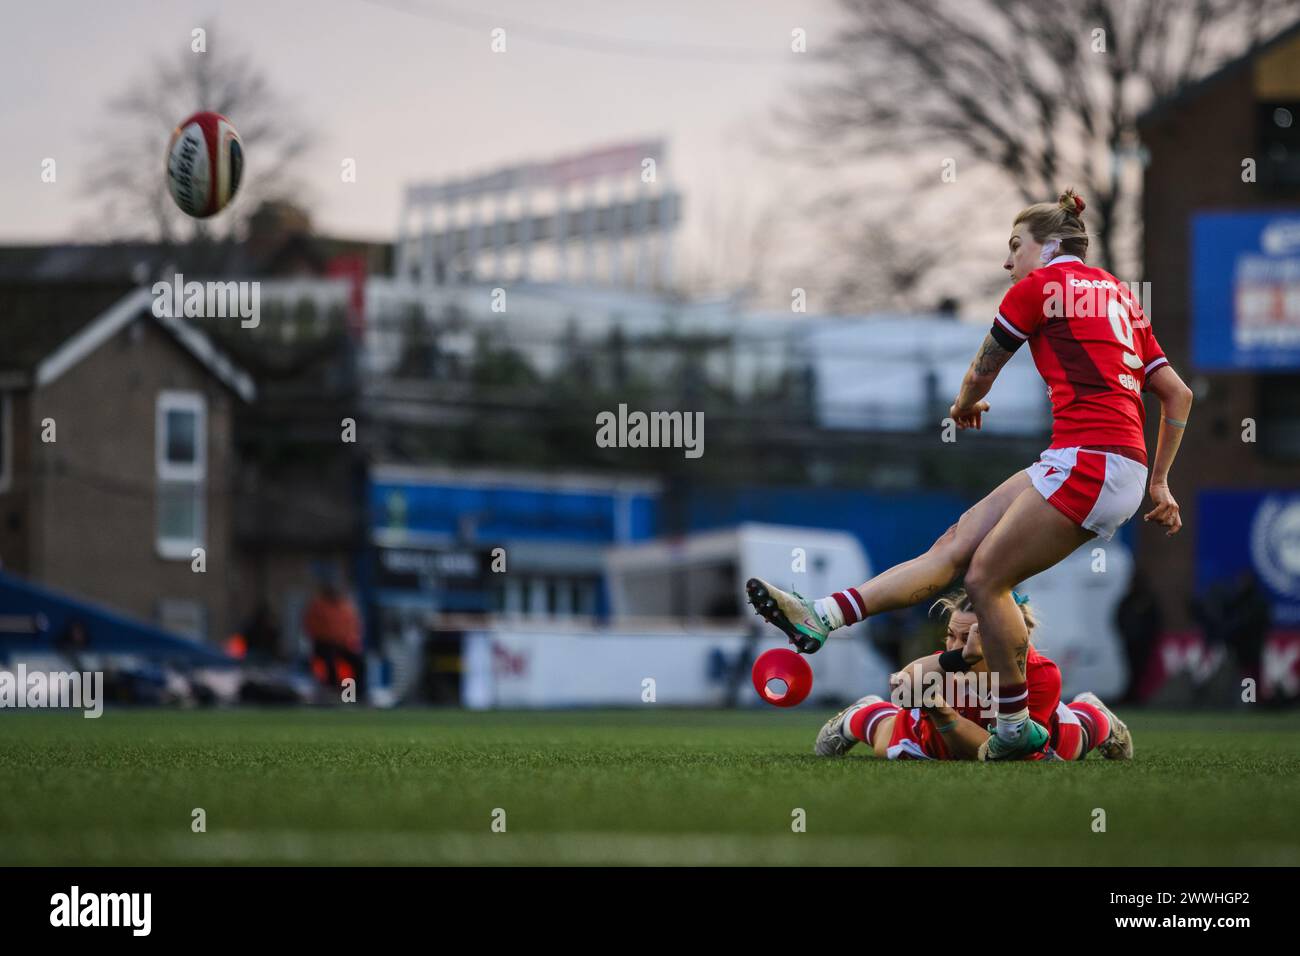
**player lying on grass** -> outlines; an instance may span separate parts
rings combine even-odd
[[[1192,403],[1192,393],[1168,362],[1141,307],[1126,285],[1104,270],[1085,264],[1089,240],[1083,221],[1084,201],[1070,189],[1055,202],[1033,204],[1016,215],[1004,265],[1012,281],[990,330],[966,374],[948,415],[959,429],[979,429],[990,406],[985,399],[1004,365],[1027,342],[1052,402],[1052,442],[1034,465],[1009,477],[969,510],[923,554],[889,569],[862,584],[813,602],[754,578],[746,585],[751,604],[805,653],[818,651],[832,631],[877,613],[931,600],[961,578],[978,619],[988,668],[1000,678],[995,732],[981,759],[1018,759],[1043,750],[1049,731],[1024,707],[1028,636],[1010,593],[1015,585],[1058,563],[1094,536],[1108,541],[1139,507],[1146,487],[1154,506],[1144,517],[1174,534],[1181,528],[1179,509],[1167,482]],[[1149,484],[1142,391],[1151,391],[1160,401],[1161,417]]]
[[[936,676],[946,676],[944,701],[908,710],[874,695],[863,697],[827,721],[816,737],[815,752],[822,756],[841,756],[859,742],[869,742],[872,756],[894,759],[977,759],[990,738],[980,714],[989,704],[979,700],[977,676],[990,673],[983,659],[978,624],[965,591],[957,589],[934,604],[946,619],[945,651],[920,658],[891,677],[895,698],[907,699]],[[1067,705],[1060,701],[1061,678],[1058,666],[1031,644],[1037,621],[1027,599],[1017,594],[1015,599],[1031,641],[1026,660],[1027,703],[1030,715],[1049,729],[1049,743],[1027,759],[1082,759],[1094,749],[1107,759],[1132,759],[1133,747],[1129,730],[1096,695],[1085,691]],[[958,678],[952,672],[964,667],[968,670]]]

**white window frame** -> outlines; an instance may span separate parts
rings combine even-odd
[[[157,395],[155,423],[156,497],[156,548],[160,557],[170,560],[192,560],[193,549],[205,547],[206,533],[207,431],[207,408],[205,396],[200,392],[164,390]],[[163,485],[191,485],[195,496],[195,535],[191,538],[172,538],[163,536],[160,519],[162,502],[161,489]],[[173,411],[185,411],[195,414],[195,462],[187,465],[177,465],[167,460],[167,415]]]
[[[156,405],[156,422],[155,441],[157,476],[161,481],[204,483],[207,476],[207,409],[206,400],[202,393],[196,392],[165,390],[158,393]],[[195,440],[196,448],[195,462],[191,465],[177,465],[167,461],[165,440],[168,413],[173,411],[192,412],[196,418]]]
[[[13,434],[12,401],[10,392],[0,391],[0,494],[6,493],[11,490],[13,482]]]

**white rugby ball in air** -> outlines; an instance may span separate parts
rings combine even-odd
[[[242,143],[233,125],[225,116],[209,111],[201,111],[181,122],[173,132],[167,150],[167,176],[170,193],[179,208],[188,215],[197,218],[207,218],[221,211],[232,200],[239,186],[243,167]]]

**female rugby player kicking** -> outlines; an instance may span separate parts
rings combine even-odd
[[[1192,403],[1192,394],[1167,361],[1140,306],[1112,274],[1084,264],[1089,240],[1082,221],[1084,201],[1068,189],[1057,202],[1030,205],[1015,218],[1005,265],[1013,280],[990,331],[968,371],[949,414],[960,429],[978,428],[989,405],[984,399],[1009,357],[1027,340],[1053,406],[1052,443],[1035,464],[1006,480],[950,527],[925,554],[896,566],[861,585],[812,602],[754,577],[746,584],[750,602],[764,619],[783,630],[802,653],[817,652],[834,629],[931,598],[961,575],[978,620],[986,661],[998,678],[996,731],[980,751],[980,760],[1023,759],[1046,748],[1049,730],[1029,714],[1026,682],[1028,632],[1010,591],[1016,584],[1052,566],[1096,535],[1107,541],[1139,507],[1148,475],[1141,390],[1152,391],[1160,401],[1162,412],[1149,491],[1154,507],[1143,517],[1176,533],[1181,526],[1179,507],[1169,489],[1168,477]]]
[[[817,734],[814,750],[819,756],[840,757],[859,742],[866,743],[872,756],[893,759],[975,759],[990,735],[979,720],[988,705],[978,698],[977,686],[957,699],[957,688],[946,688],[941,702],[911,698],[923,706],[906,708],[873,695],[863,697],[828,720]],[[1081,693],[1068,705],[1060,701],[1061,677],[1058,666],[1031,644],[1037,622],[1027,599],[1012,592],[1031,640],[1026,659],[1027,705],[1032,718],[1049,729],[1050,745],[1031,757],[1045,759],[1079,760],[1095,749],[1106,759],[1132,759],[1133,748],[1130,730],[1094,693]],[[942,657],[963,659],[972,674],[988,672],[983,659],[978,624],[966,593],[960,588],[937,601],[934,607],[943,611],[946,623],[945,652],[923,657],[900,671],[890,682],[906,701],[911,691],[922,688]]]

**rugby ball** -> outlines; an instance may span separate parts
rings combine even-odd
[[[243,166],[242,143],[233,125],[225,116],[209,111],[201,111],[183,120],[173,131],[167,150],[166,162],[169,191],[177,206],[187,215],[197,218],[209,218],[227,206],[238,190]]]

